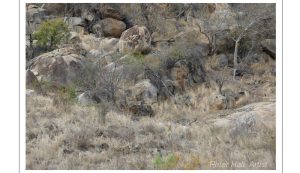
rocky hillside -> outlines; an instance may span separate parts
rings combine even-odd
[[[26,169],[275,169],[276,151],[275,119],[276,83],[276,49],[275,4],[214,4],[27,4],[26,19],[26,93],[27,97],[26,144]]]

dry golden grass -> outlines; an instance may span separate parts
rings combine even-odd
[[[270,102],[251,104],[243,108],[215,111],[209,111],[208,97],[216,91],[215,87],[208,88],[203,85],[186,92],[191,97],[189,106],[177,104],[167,101],[154,104],[155,117],[143,117],[136,121],[131,119],[131,115],[114,110],[110,110],[106,115],[105,125],[99,114],[99,108],[92,106],[83,107],[74,103],[68,105],[68,111],[55,105],[52,98],[44,96],[27,96],[26,139],[26,169],[33,169],[275,169],[275,102]],[[256,121],[251,132],[243,130],[243,121],[236,121],[237,117],[247,114],[250,108],[256,116]],[[225,85],[224,89],[237,89],[241,85],[233,83]],[[217,162],[228,162],[227,167],[216,166]],[[268,110],[268,114],[260,110]],[[249,100],[244,105],[253,102]],[[252,167],[250,163],[257,163]],[[264,164],[259,167],[259,163]],[[262,119],[263,115],[267,117]]]
[[[154,103],[152,107],[155,113],[155,117],[142,117],[134,120],[129,113],[117,111],[113,109],[103,110],[101,105],[89,106],[82,106],[68,100],[68,97],[59,97],[58,93],[54,94],[48,93],[49,96],[33,95],[27,97],[26,106],[26,169],[33,169],[275,169],[276,144],[275,125],[276,78],[271,69],[276,65],[271,61],[264,63],[258,63],[251,66],[254,75],[244,76],[238,80],[225,82],[222,91],[234,96],[234,103],[224,110],[213,110],[210,103],[211,96],[218,94],[218,86],[213,82],[192,87],[186,90],[184,94],[176,95],[175,99],[178,104],[174,104],[174,100],[170,100]],[[102,112],[107,112],[105,116]]]

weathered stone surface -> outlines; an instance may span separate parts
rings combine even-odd
[[[276,59],[276,40],[274,39],[266,39],[262,41],[261,44],[262,50],[271,57],[271,58]]]
[[[86,20],[90,22],[94,20],[96,17],[96,15],[92,9],[86,9],[82,11],[81,16],[82,17]]]
[[[118,10],[115,9],[110,7],[105,7],[107,8],[100,9],[101,14],[103,18],[111,18],[122,21],[123,20],[125,19],[125,16],[121,14]]]
[[[26,88],[29,88],[34,89],[39,88],[40,84],[39,86],[39,82],[37,78],[32,71],[28,69],[27,71],[26,69]]]
[[[100,51],[95,49],[91,49],[93,50],[88,51],[86,55],[87,58],[100,58],[102,55]]]
[[[85,22],[83,18],[79,17],[68,17],[70,18],[65,18],[66,23],[70,25],[71,26],[85,26]]]
[[[96,35],[100,36],[104,36],[106,37],[110,36],[118,38],[120,37],[122,33],[126,28],[126,24],[124,22],[111,18],[106,18],[102,20],[97,24],[93,26],[93,31]]]
[[[57,49],[48,53],[43,54],[31,60],[29,64],[30,68],[34,75],[36,75],[39,80],[46,81],[54,81],[63,84],[71,83],[76,77],[77,75],[80,71],[82,67],[82,63],[83,57],[77,55],[75,50],[71,48],[60,48],[62,49]]]
[[[71,30],[76,32],[78,33],[82,33],[84,32],[84,28],[86,25],[86,23],[84,19],[80,17],[68,17],[70,18],[65,18],[65,20]]]
[[[119,39],[115,38],[96,38],[95,36],[91,35],[80,35],[81,43],[82,48],[86,50],[87,51],[96,50],[100,52],[98,53],[102,55],[102,56],[106,55],[110,53],[116,52],[118,48],[118,45]]]
[[[97,103],[93,98],[93,97],[92,93],[88,92],[85,92],[81,94],[76,98],[78,99],[78,103],[85,106],[88,105],[94,104]]]
[[[27,6],[26,17],[27,17],[26,28],[26,34],[32,34],[42,22],[43,20],[47,19],[46,12],[46,10],[36,5],[32,5],[34,4]]]
[[[130,89],[132,94],[131,95],[128,99],[128,100],[133,101],[142,101],[146,103],[153,103],[157,101],[157,95],[158,91],[156,87],[152,84],[151,83],[149,79],[147,79],[139,82],[132,87]]]
[[[148,30],[145,26],[137,26],[137,25],[131,28],[130,28],[123,32],[120,38],[119,45],[119,50],[124,53],[133,52],[140,52],[142,53],[150,51],[151,47],[151,38],[150,33]]]
[[[227,115],[226,118],[222,118],[211,120],[213,123],[214,128],[219,129],[226,129],[232,137],[234,137],[244,135],[248,136],[255,135],[258,131],[273,130],[274,132],[276,124],[275,120],[276,114],[276,104],[271,102],[258,102],[260,103],[255,103],[236,109],[234,113]],[[269,138],[273,137],[274,139],[275,132],[274,134],[270,134]]]

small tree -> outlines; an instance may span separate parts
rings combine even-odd
[[[102,102],[104,98],[109,102],[111,101],[114,105],[116,105],[117,97],[116,93],[120,90],[124,77],[124,72],[122,69],[118,68],[116,64],[112,64],[111,66],[102,67],[97,63],[93,61],[86,60],[86,61],[81,72],[81,74],[79,74],[77,78],[76,85],[78,86],[83,90],[87,91],[91,91],[93,94],[93,96],[98,97],[100,94],[102,98],[97,98],[100,100],[96,102]]]
[[[233,14],[229,9],[212,13],[210,11],[209,4],[205,4],[197,15],[197,17],[191,12],[190,16],[191,15],[196,17],[190,17],[191,22],[197,27],[198,27],[200,33],[204,35],[208,41],[208,45],[209,49],[208,55],[210,56],[214,54],[218,48],[217,45],[217,40],[220,39],[226,35],[230,27],[233,23],[233,22],[232,18]]]
[[[249,5],[239,5],[232,10],[235,11],[236,15],[235,17],[237,22],[235,28],[233,32],[231,32],[232,36],[232,40],[233,39],[235,43],[234,52],[234,66],[233,79],[235,79],[236,72],[238,65],[238,55],[240,44],[242,39],[249,38],[247,39],[251,38],[253,41],[259,37],[263,36],[270,32],[273,29],[274,25],[267,24],[275,18],[275,5],[273,4],[251,4]],[[252,42],[252,46],[247,54],[247,57],[253,49],[252,48],[255,42]]]
[[[123,78],[123,74],[121,70],[117,69],[117,67],[116,65],[112,65],[114,66],[110,69],[100,69],[98,73],[98,74],[97,89],[98,91],[102,91],[109,95],[109,99],[111,99],[114,105],[115,103],[116,105],[116,94],[117,92],[120,88],[121,81]]]
[[[227,82],[231,81],[230,75],[230,71],[229,69],[225,69],[221,71],[212,71],[208,72],[208,77],[209,75],[210,79],[214,81],[218,87],[218,90],[219,94],[222,94],[222,89],[226,81]]]
[[[39,45],[44,47],[48,49],[49,50],[55,49],[56,48],[58,44],[62,43],[62,42],[67,40],[69,36],[69,31],[68,27],[64,22],[62,19],[51,19],[53,20],[48,20],[43,22],[39,27],[35,33],[34,31],[34,37]]]

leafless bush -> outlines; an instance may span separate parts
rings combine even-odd
[[[96,63],[92,62],[86,62],[86,64],[85,64],[82,72],[78,77],[76,84],[84,90],[87,91],[92,91],[92,93],[98,97],[102,97],[104,98],[99,98],[100,102],[104,100],[111,102],[114,104],[116,103],[116,94],[120,87],[121,82],[124,76],[123,74],[123,70],[115,64],[111,64],[111,66],[107,66],[102,68]]]
[[[83,151],[88,150],[91,144],[92,135],[90,134],[94,134],[89,130],[91,129],[81,128],[79,129],[74,129],[70,131],[72,131],[72,135],[67,138],[66,142],[71,144],[71,146],[73,146],[78,149]]]
[[[269,32],[274,30],[275,25],[271,24],[275,16],[275,8],[274,4],[252,4],[248,6],[238,6],[233,9],[236,13],[235,19],[237,20],[234,30],[232,30],[230,34],[235,43],[234,54],[234,70],[233,77],[235,78],[237,68],[238,64],[238,59],[240,52],[240,47],[244,41],[244,46],[248,43],[249,45],[249,39],[251,43],[248,49],[248,52],[244,53],[246,57],[250,56],[254,52],[253,48],[256,44],[258,40],[265,37]]]
[[[229,69],[225,69],[221,71],[211,71],[207,73],[210,79],[214,81],[218,87],[218,90],[219,94],[222,94],[222,89],[226,81],[227,82],[232,81],[232,77],[230,77],[230,71]]]
[[[209,13],[205,12],[200,13],[200,15],[196,18],[192,18],[192,21],[189,22],[191,22],[197,26],[199,30],[199,33],[203,35],[207,38],[208,42],[209,50],[208,55],[210,55],[210,56],[214,54],[218,48],[218,39],[224,39],[224,35],[228,34],[228,29],[230,25],[231,21],[230,20],[230,15],[231,15],[229,11],[224,11],[223,14],[216,14],[213,16],[209,15]]]
[[[97,82],[96,86],[96,90],[106,92],[104,93],[108,94],[108,98],[115,104],[116,104],[116,93],[120,88],[121,81],[123,77],[123,75],[122,70],[118,69],[115,64],[111,69],[100,69],[98,75],[99,79]]]

